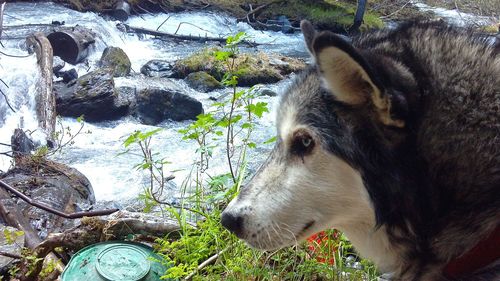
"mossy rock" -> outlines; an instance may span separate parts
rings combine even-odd
[[[203,71],[199,71],[201,72],[194,72],[189,74],[184,80],[190,87],[198,91],[203,92],[209,92],[218,89],[223,88],[223,86],[219,81],[209,74]]]
[[[114,71],[114,77],[120,77],[129,75],[131,70],[131,63],[129,58],[125,52],[121,48],[115,47],[107,47],[104,51],[101,58],[99,62],[100,66],[112,68]]]
[[[286,75],[299,71],[305,68],[305,63],[301,60],[278,55],[269,55],[262,52],[256,53],[241,53],[236,56],[234,63],[235,75],[238,76],[238,86],[252,86],[256,84],[274,83],[284,79]],[[203,71],[211,75],[219,81],[223,79],[224,74],[229,71],[227,64],[221,61],[215,60],[215,52],[219,51],[219,48],[204,49],[176,62],[173,68],[173,77],[180,78],[186,78],[190,73]]]

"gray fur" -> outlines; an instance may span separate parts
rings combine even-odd
[[[440,22],[415,22],[403,24],[398,29],[375,31],[354,39],[352,46],[328,33],[316,33],[308,23],[301,23],[307,44],[318,63],[300,75],[284,93],[277,114],[278,141],[270,157],[238,197],[230,205],[225,212],[245,218],[241,237],[257,248],[273,248],[286,245],[324,227],[337,227],[346,232],[361,253],[371,258],[385,271],[392,271],[395,280],[446,280],[441,270],[451,260],[465,253],[500,225],[500,58],[498,50],[484,38],[470,31],[448,26]],[[362,66],[380,93],[372,99],[359,99],[360,103],[350,103],[327,87],[332,84],[320,82],[337,77],[325,77],[323,52],[332,46],[344,51]],[[317,144],[310,151],[294,152],[295,145],[304,132]],[[500,277],[499,266],[492,266],[476,276]],[[367,95],[354,86],[351,95]],[[270,227],[282,233],[273,236]],[[356,242],[370,240],[370,246]],[[358,189],[358,179],[362,181],[362,190]],[[364,201],[366,191],[369,204]],[[500,253],[499,245],[492,245]],[[337,207],[340,203],[347,211]],[[399,123],[390,122],[386,117]]]

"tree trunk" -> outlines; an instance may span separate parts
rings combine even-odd
[[[41,33],[35,33],[34,35],[30,36],[26,39],[28,47],[35,51],[38,63],[41,73],[41,78],[38,84],[38,91],[36,95],[36,108],[39,127],[44,130],[49,140],[52,140],[55,131],[56,117],[56,109],[55,96],[52,91],[53,59],[53,51],[49,40]]]

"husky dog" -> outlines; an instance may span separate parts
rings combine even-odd
[[[221,223],[253,247],[268,250],[291,245],[325,228],[336,228],[344,232],[362,256],[371,259],[382,272],[391,272],[394,280],[446,280],[450,278],[470,278],[469,272],[456,268],[447,276],[447,266],[460,264],[460,258],[471,256],[467,264],[480,263],[472,270],[488,268],[480,274],[485,278],[500,278],[500,152],[500,51],[484,37],[440,22],[414,22],[402,24],[398,28],[371,32],[349,41],[328,31],[316,32],[310,23],[304,21],[301,25],[307,46],[315,61],[314,65],[300,74],[282,96],[277,115],[277,141],[268,159],[222,214]],[[478,254],[473,251],[482,243],[488,245]]]

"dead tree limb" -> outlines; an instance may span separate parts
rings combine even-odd
[[[9,191],[13,193],[13,194],[29,204],[36,207],[56,215],[69,219],[75,219],[84,217],[88,217],[109,215],[118,211],[118,209],[114,209],[93,211],[85,211],[72,213],[68,214],[61,211],[55,209],[48,205],[44,203],[38,202],[33,200],[8,184],[1,180],[0,181],[0,186]]]
[[[182,35],[162,32],[155,30],[137,27],[133,27],[126,24],[123,24],[127,32],[132,33],[146,34],[148,35],[171,38],[179,40],[200,41],[211,41],[225,43],[227,39],[223,37],[194,36],[192,35]],[[258,43],[251,41],[245,40],[241,43],[251,46],[255,46],[259,45]]]
[[[28,46],[32,47],[36,54],[38,63],[41,73],[41,79],[36,97],[36,101],[37,115],[39,123],[39,127],[43,129],[51,141],[55,132],[56,116],[56,109],[55,96],[52,90],[53,60],[53,50],[49,41],[43,33],[36,33],[33,35],[28,37],[26,41]]]

